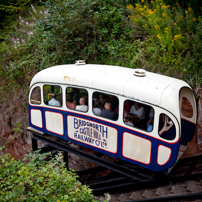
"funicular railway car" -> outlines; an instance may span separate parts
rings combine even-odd
[[[127,162],[144,167],[153,171],[168,171],[175,163],[182,153],[180,148],[186,148],[188,142],[191,141],[194,135],[196,123],[196,105],[193,93],[189,85],[184,81],[169,77],[153,73],[140,69],[132,69],[115,66],[87,64],[83,61],[77,61],[76,64],[54,66],[41,71],[35,75],[30,84],[29,99],[29,126],[40,131],[94,150],[120,159]]]

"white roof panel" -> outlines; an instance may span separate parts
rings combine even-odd
[[[190,88],[188,84],[181,80],[145,71],[145,76],[135,76],[134,74],[135,70],[133,69],[115,66],[103,65],[90,64],[78,65],[73,64],[71,65],[61,65],[48,68],[43,70],[35,75],[31,82],[31,86],[36,83],[40,82],[47,83],[52,83],[72,85],[97,89],[117,94],[136,99],[166,108],[171,111],[178,109],[179,111],[179,92],[182,87],[186,86]]]

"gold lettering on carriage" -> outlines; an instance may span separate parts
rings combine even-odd
[[[115,128],[105,125],[95,122],[84,119],[71,116],[69,116],[68,119],[68,135],[70,138],[88,145],[102,149],[110,152],[115,153],[117,152],[117,131]]]

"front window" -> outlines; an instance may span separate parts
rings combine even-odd
[[[164,139],[169,140],[174,140],[176,136],[176,129],[174,124],[170,117],[163,113],[161,115],[160,113],[159,120],[159,129],[158,127],[159,136]]]
[[[30,103],[36,105],[40,105],[41,103],[41,90],[39,86],[38,86],[34,88],[31,93],[30,99]]]

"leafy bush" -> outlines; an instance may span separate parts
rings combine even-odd
[[[127,36],[127,10],[123,5],[123,1],[121,0],[116,1],[110,0],[105,1],[95,0],[86,0],[82,1],[76,0],[53,1],[49,0],[44,3],[47,11],[48,11],[47,15],[42,19],[38,20],[39,27],[43,34],[44,43],[46,44],[47,50],[53,63],[63,64],[66,63],[73,63],[79,59],[83,59],[90,63],[102,60],[110,54],[115,54],[116,52],[114,46],[123,46],[121,40],[125,36]]]
[[[139,35],[145,37],[144,40],[140,41],[139,45],[141,52],[132,59],[135,64],[143,66],[147,65],[146,66],[147,69],[152,71],[163,72],[173,76],[182,78],[186,79],[190,84],[189,75],[193,73],[193,69],[196,70],[197,75],[200,71],[200,63],[197,62],[194,53],[196,53],[196,48],[198,51],[198,44],[202,45],[198,38],[202,39],[201,38],[201,34],[199,30],[201,26],[200,18],[198,19],[194,17],[194,13],[191,7],[188,7],[187,10],[183,10],[177,2],[175,8],[165,4],[163,0],[150,1],[148,4],[147,1],[141,0],[141,3],[137,3],[134,8],[131,4],[126,7],[132,12],[130,18],[133,24],[133,30],[132,34],[135,36]]]
[[[21,13],[28,8],[28,5],[32,2],[38,2],[35,0],[20,0],[22,1],[14,0],[1,0],[0,5],[0,29],[8,25],[9,22],[11,22],[11,20],[15,20],[16,16]]]
[[[116,1],[110,0],[106,1],[94,0],[96,1],[87,0],[83,1],[75,0],[53,1],[49,0],[44,3],[44,7],[39,8],[30,15],[27,14],[28,18],[19,19],[4,36],[4,40],[1,44],[0,51],[0,76],[4,77],[10,82],[22,85],[29,82],[35,73],[47,67],[60,64],[73,63],[79,59],[84,59],[89,63],[99,63],[106,64],[107,57],[112,61],[114,57],[119,58],[120,47],[123,51],[124,44],[127,43],[129,35],[128,16],[128,11],[123,5],[122,0]]]
[[[90,201],[94,201],[91,189],[80,183],[77,179],[78,176],[74,173],[70,171],[68,171],[63,162],[59,163],[60,158],[59,154],[56,159],[51,159],[51,161],[41,161],[46,156],[36,152],[36,153],[27,155],[21,162],[21,160],[17,161],[12,158],[9,154],[5,154],[4,156],[0,156],[0,201],[8,202],[15,201],[35,201],[49,201],[62,202],[69,201],[67,202],[84,201],[88,202]]]
[[[21,17],[19,14],[19,19],[13,22],[7,30],[6,28],[2,34],[4,39],[1,43],[0,48],[0,78],[1,76],[5,82],[6,80],[9,85],[14,86],[16,83],[22,86],[28,82],[29,82],[32,77],[32,74],[35,74],[39,69],[38,65],[43,57],[43,51],[40,52],[40,38],[35,30],[36,26],[35,19],[39,17],[44,14],[34,9],[33,11],[30,6],[30,9],[25,11],[24,15],[28,17]],[[29,13],[32,11],[31,16]]]

